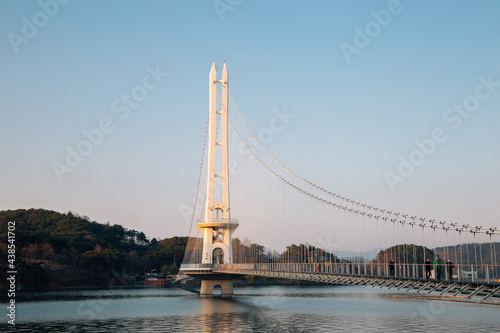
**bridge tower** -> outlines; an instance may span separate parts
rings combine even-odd
[[[203,235],[202,264],[215,266],[223,264],[229,264],[233,263],[231,237],[239,222],[230,218],[229,174],[228,168],[228,75],[225,62],[222,69],[222,80],[217,80],[215,64],[213,62],[209,76],[209,118],[208,141],[208,163],[207,178],[206,201],[204,209],[204,218],[196,223]],[[202,280],[200,296],[212,296],[214,286],[220,285],[222,297],[233,296],[233,282],[231,278],[224,279],[224,276],[216,275],[212,276],[208,275]],[[217,111],[216,90],[217,84],[221,84],[221,109]],[[218,120],[220,126],[218,134],[217,127]]]

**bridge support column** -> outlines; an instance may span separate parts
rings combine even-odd
[[[213,297],[213,290],[215,286],[219,285],[221,289],[221,297],[232,297],[233,295],[233,280],[202,280],[201,284],[200,295],[202,297]]]

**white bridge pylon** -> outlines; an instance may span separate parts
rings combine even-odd
[[[232,234],[238,226],[238,221],[230,218],[230,209],[228,159],[228,78],[227,68],[225,62],[222,69],[222,80],[217,80],[215,64],[213,62],[209,76],[209,110],[208,145],[208,159],[207,178],[206,201],[204,209],[204,219],[198,221],[197,226],[201,231],[203,235],[202,264],[231,264],[233,261],[231,241]],[[217,84],[221,84],[222,88],[221,105],[222,109],[217,111]],[[215,190],[215,181],[222,181],[221,192],[216,201],[214,189]],[[220,125],[220,135],[218,135],[217,128],[217,121]],[[216,157],[219,157],[219,161],[216,161]],[[219,170],[215,169],[218,165]],[[220,149],[220,153],[216,152]]]

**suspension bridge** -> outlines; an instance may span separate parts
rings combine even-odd
[[[233,296],[233,279],[249,275],[346,285],[368,286],[410,291],[419,294],[464,301],[493,302],[500,300],[500,271],[497,254],[500,249],[497,228],[438,220],[376,207],[328,190],[296,172],[273,154],[263,143],[288,125],[286,117],[274,117],[272,131],[266,136],[255,134],[246,121],[229,90],[229,79],[226,64],[223,65],[221,79],[217,79],[217,69],[213,63],[209,76],[209,113],[186,253],[180,269],[184,274],[201,279],[200,296],[212,296],[214,286],[220,286],[222,296]]]

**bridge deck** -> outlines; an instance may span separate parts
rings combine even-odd
[[[453,298],[465,300],[473,300],[477,302],[500,302],[500,285],[492,283],[475,283],[464,281],[438,281],[415,278],[392,277],[347,275],[324,273],[296,272],[291,272],[264,270],[218,268],[213,271],[218,274],[222,273],[244,275],[252,275],[273,278],[281,278],[324,283],[343,285],[368,286],[407,291],[435,296]]]
[[[500,303],[500,284],[496,282],[462,280],[444,281],[414,277],[403,277],[353,274],[317,271],[306,269],[291,271],[282,270],[256,264],[227,264],[225,265],[215,265],[211,267],[205,266],[200,269],[194,267],[181,267],[182,271],[187,275],[203,279],[233,279],[247,275],[251,275],[272,278],[279,278],[342,285],[377,287],[410,292],[428,297],[489,303]]]

